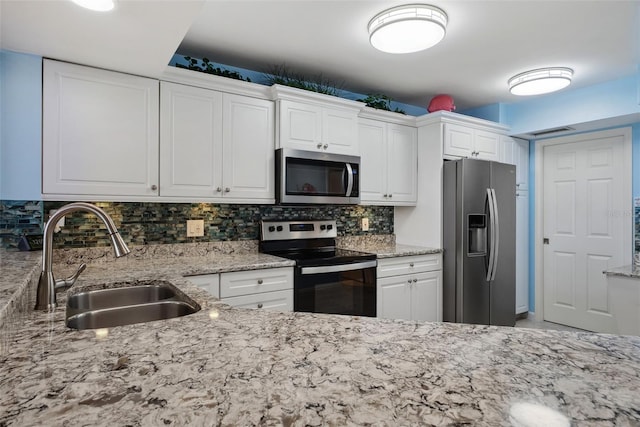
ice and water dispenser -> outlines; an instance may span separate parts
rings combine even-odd
[[[486,214],[469,214],[467,223],[468,229],[468,256],[482,256],[486,255],[487,247],[487,235]]]

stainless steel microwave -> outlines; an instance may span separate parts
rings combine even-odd
[[[360,157],[282,148],[276,151],[276,202],[283,204],[358,204],[360,200],[359,186],[360,168]]]

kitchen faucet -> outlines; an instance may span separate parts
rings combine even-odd
[[[56,211],[49,219],[44,228],[42,262],[42,271],[39,280],[36,298],[35,310],[46,310],[50,311],[54,310],[57,305],[56,298],[56,289],[65,289],[71,286],[87,265],[81,264],[76,273],[67,279],[56,281],[53,274],[52,265],[53,233],[59,219],[69,213],[76,211],[85,211],[95,214],[105,225],[108,231],[112,246],[116,257],[121,257],[130,253],[130,250],[125,243],[119,233],[112,219],[101,209],[93,204],[81,202],[74,202],[66,205]]]

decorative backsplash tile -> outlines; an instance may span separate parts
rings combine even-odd
[[[112,217],[126,243],[134,245],[167,244],[175,243],[244,240],[259,240],[259,227],[261,219],[336,219],[338,236],[373,234],[393,234],[393,207],[316,205],[308,206],[248,205],[235,205],[199,203],[173,203],[95,202]],[[20,234],[41,233],[43,213],[60,207],[70,202],[24,202],[2,201],[3,213],[0,217],[0,229],[3,234],[2,247],[15,248]],[[89,247],[109,245],[105,227],[94,215],[81,212],[76,212],[65,217],[65,226],[55,236],[54,247]],[[203,237],[186,237],[186,223],[188,219],[204,219],[205,233]],[[360,220],[363,216],[369,218],[369,232],[360,231]],[[27,221],[31,227],[18,228],[19,221]],[[35,212],[32,206],[39,206]]]
[[[0,202],[0,247],[9,248],[17,248],[18,241],[22,235],[37,234],[42,234],[43,201],[14,201],[4,200]]]

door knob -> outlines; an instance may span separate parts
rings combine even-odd
[[[549,242],[549,238],[543,238],[543,244],[547,245],[551,242]]]

